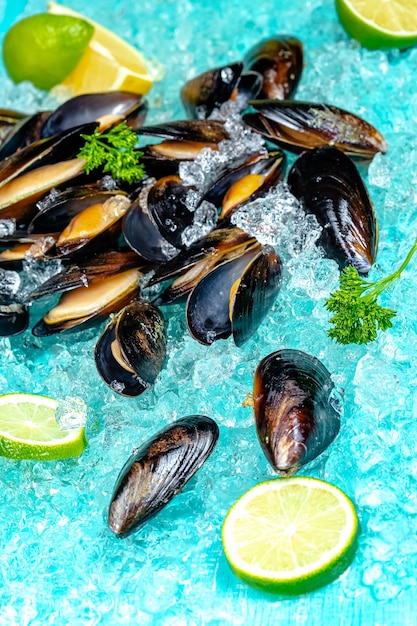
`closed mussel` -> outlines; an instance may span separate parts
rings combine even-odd
[[[116,482],[111,500],[108,515],[109,527],[116,536],[122,537],[132,532],[157,513],[178,493],[204,463],[215,447],[220,432],[215,421],[203,415],[191,415],[179,420],[161,430],[134,452],[122,469]]]
[[[288,176],[288,183],[292,194],[299,199],[306,213],[314,214],[323,230],[319,241],[329,258],[336,260],[341,268],[349,264],[354,265],[360,273],[367,274],[376,258],[378,239],[378,227],[376,214],[364,183],[353,161],[338,149],[331,147],[323,147],[303,153],[295,162]]]
[[[332,442],[338,434],[340,426],[340,407],[333,394],[334,387],[330,374],[321,362],[313,356],[297,350],[284,349],[270,354],[260,362],[255,372],[253,396],[256,427],[259,440],[266,457],[276,472],[282,475],[292,475],[304,465],[319,456]]]
[[[138,396],[153,385],[163,366],[166,354],[166,336],[163,316],[157,308],[148,302],[144,301],[134,301],[122,309],[110,322],[97,342],[95,350],[95,360],[97,369],[104,381],[113,391],[125,396]]]

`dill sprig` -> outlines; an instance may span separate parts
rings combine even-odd
[[[354,343],[359,344],[365,344],[376,339],[379,330],[385,331],[392,326],[392,319],[396,316],[396,311],[382,306],[377,301],[379,295],[399,279],[402,272],[407,266],[417,249],[417,239],[398,269],[388,276],[378,281],[370,282],[361,277],[354,266],[349,266],[343,269],[340,276],[340,287],[325,301],[325,307],[334,314],[329,320],[333,327],[328,330],[328,335],[340,344]]]
[[[127,125],[126,120],[105,132],[100,133],[97,128],[91,135],[81,135],[86,143],[81,149],[77,156],[86,160],[84,168],[87,174],[97,168],[102,167],[103,171],[108,173],[115,179],[131,183],[137,182],[143,178],[145,174],[143,165],[138,162],[143,153],[135,149],[137,141],[137,136]]]

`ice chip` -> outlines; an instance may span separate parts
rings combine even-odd
[[[225,115],[218,110],[212,118],[224,120],[225,126],[230,138],[220,142],[216,151],[205,147],[192,162],[180,163],[179,174],[185,184],[195,186],[203,195],[213,183],[226,168],[232,167],[234,163],[241,161],[244,156],[266,152],[265,143],[262,137],[258,134],[253,132],[244,125],[239,115],[235,104],[232,112],[229,103],[224,104],[229,107]]]
[[[119,393],[123,393],[125,386],[124,384],[115,380],[110,383],[110,388],[116,392]]]
[[[18,293],[21,283],[21,279],[19,273],[11,270],[6,270],[0,267],[0,294],[5,295],[15,295]]]
[[[198,239],[206,235],[215,228],[217,221],[217,211],[215,207],[211,202],[203,201],[194,212],[194,221],[192,225],[184,229],[181,235],[181,241],[184,246],[188,246]]]
[[[43,211],[49,208],[55,202],[62,192],[56,188],[52,188],[42,199],[36,202],[36,206],[39,212]]]
[[[5,238],[14,235],[14,234],[16,230],[16,220],[14,219],[2,219],[4,220],[0,220],[0,238]]]
[[[86,426],[87,407],[83,399],[76,397],[67,396],[63,399],[58,400],[56,412],[56,419],[61,429],[65,430],[76,429]]]
[[[307,249],[312,249],[321,233],[321,229],[313,215],[306,215],[302,209],[299,202],[290,192],[288,187],[285,183],[281,183],[266,195],[242,206],[233,213],[231,220],[234,225],[254,236],[263,244],[275,246],[280,253],[285,251],[291,257],[296,256]]]

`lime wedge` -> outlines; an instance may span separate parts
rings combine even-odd
[[[94,27],[86,21],[77,17],[61,15],[51,15],[46,13],[33,15],[18,22],[12,26],[5,36],[3,46],[3,57],[6,70],[13,81],[17,83],[27,80],[32,82],[38,88],[48,90],[60,83],[70,74],[80,61],[94,32]]]
[[[356,539],[358,532],[358,519],[353,503],[342,491],[330,484],[320,480],[304,477],[292,477],[267,481],[256,486],[243,495],[230,509],[223,524],[222,539],[226,557],[234,573],[242,580],[250,585],[270,592],[286,594],[297,594],[304,593],[335,580],[351,562],[356,548]]]
[[[85,18],[94,29],[94,33],[80,61],[71,73],[60,84],[60,89],[67,91],[71,95],[118,90],[130,91],[135,93],[144,94],[148,92],[152,85],[154,80],[160,80],[162,76],[161,66],[156,66],[145,59],[138,49],[130,45],[110,30],[91,20]],[[84,16],[63,5],[50,1],[47,8],[48,12],[53,15],[77,17],[84,19]]]
[[[364,46],[370,49],[391,48],[404,49],[417,43],[417,0],[336,0],[336,9],[340,20],[346,31]]]
[[[0,455],[16,459],[53,460],[79,456],[86,446],[85,427],[66,430],[60,428],[55,417],[57,405],[57,401],[52,398],[37,395],[16,393],[0,396]]]

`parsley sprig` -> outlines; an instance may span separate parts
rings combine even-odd
[[[86,142],[77,156],[86,160],[84,168],[87,174],[98,167],[102,167],[104,172],[110,173],[113,178],[131,183],[137,182],[144,177],[145,173],[143,165],[138,162],[143,153],[134,149],[137,142],[137,136],[127,125],[126,120],[105,132],[99,132],[97,128],[92,135],[81,135]]]
[[[392,320],[397,311],[381,306],[377,301],[379,295],[399,279],[402,272],[407,266],[417,249],[417,239],[398,269],[388,276],[378,281],[371,282],[366,280],[359,275],[357,269],[350,265],[341,272],[339,289],[332,293],[325,303],[325,308],[335,314],[329,319],[333,327],[328,330],[328,335],[339,343],[344,344],[354,343],[359,344],[365,344],[376,339],[378,330],[385,331],[392,326]]]

